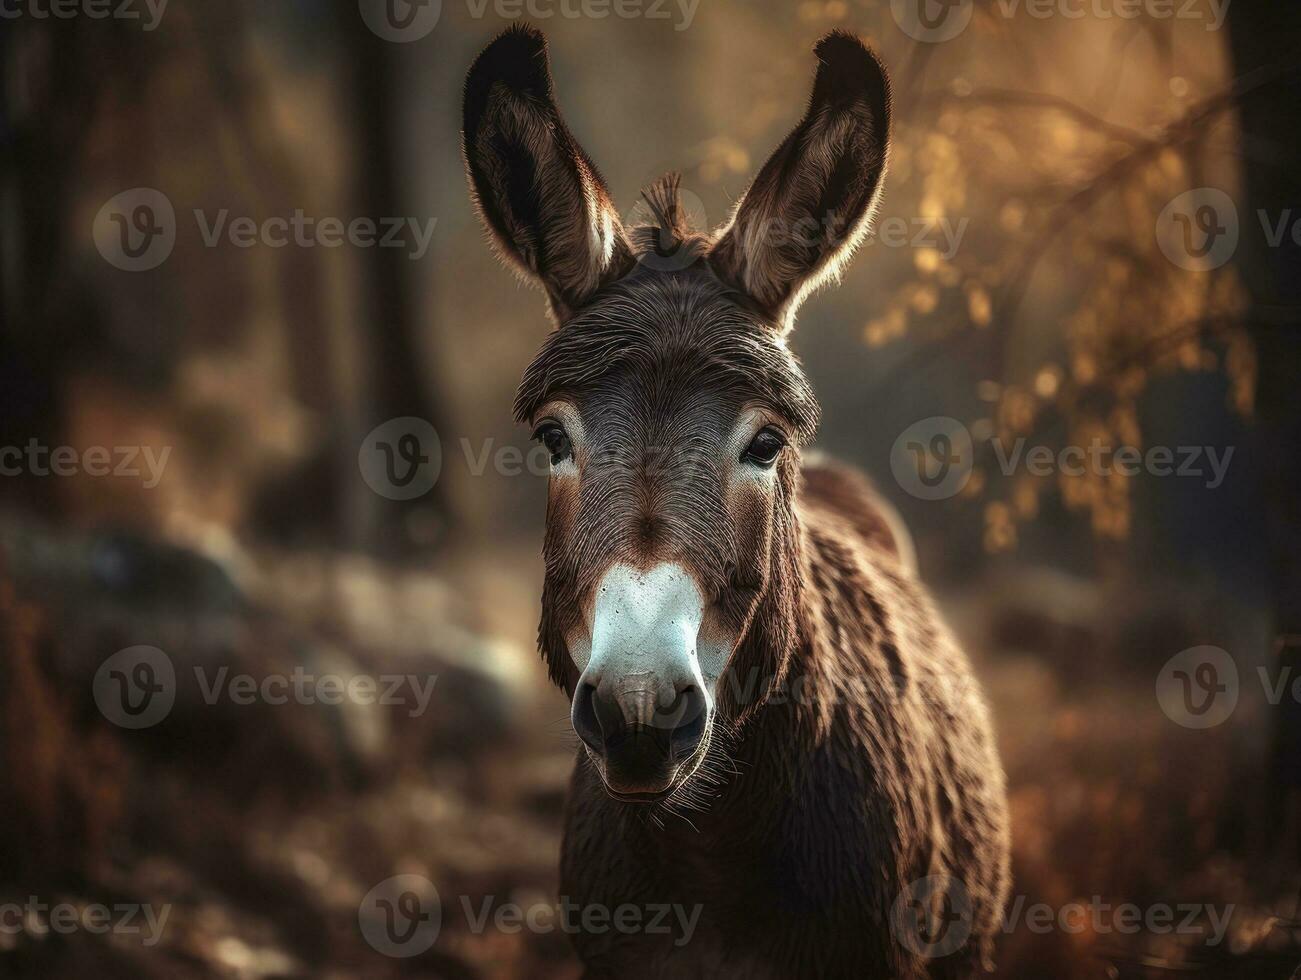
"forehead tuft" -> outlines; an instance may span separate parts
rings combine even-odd
[[[643,267],[604,290],[593,303],[551,334],[525,373],[515,398],[516,419],[527,423],[546,402],[565,396],[579,401],[614,372],[653,380],[666,371],[703,386],[713,385],[736,396],[762,404],[786,418],[796,428],[795,437],[803,443],[811,439],[818,424],[819,407],[800,364],[776,329],[746,308],[699,262],[685,270],[664,273]]]

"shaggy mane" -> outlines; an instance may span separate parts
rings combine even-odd
[[[650,210],[654,223],[635,226],[627,230],[635,255],[640,256],[651,254],[662,256],[685,255],[694,260],[705,255],[713,243],[712,236],[691,227],[690,218],[682,204],[680,194],[681,175],[677,172],[668,172],[642,189],[642,197]]]

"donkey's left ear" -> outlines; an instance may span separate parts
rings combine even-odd
[[[888,155],[891,102],[888,74],[874,53],[858,37],[836,30],[822,38],[814,50],[819,61],[809,105],[803,119],[762,168],[711,251],[710,260],[717,274],[749,297],[784,330],[790,329],[796,309],[809,292],[836,275],[866,232],[879,195]]]
[[[504,31],[479,55],[468,74],[465,86],[463,148],[466,166],[477,205],[504,258],[546,288],[556,320],[562,323],[601,286],[628,271],[635,262],[600,174],[567,128],[555,102],[544,37],[538,30],[517,24]]]

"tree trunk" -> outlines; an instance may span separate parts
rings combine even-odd
[[[1260,477],[1268,540],[1275,641],[1274,678],[1301,676],[1301,401],[1297,388],[1301,362],[1301,247],[1293,233],[1294,223],[1301,221],[1301,157],[1296,136],[1301,129],[1301,79],[1296,70],[1296,39],[1301,36],[1301,3],[1272,0],[1237,0],[1229,11],[1230,49],[1237,78],[1252,72],[1280,73],[1276,81],[1244,98],[1238,108],[1244,151],[1245,198],[1239,213],[1241,235],[1237,259],[1252,299],[1251,320],[1258,358],[1257,425],[1254,457]],[[1301,844],[1301,703],[1290,696],[1290,687],[1275,711],[1269,794],[1272,826],[1287,834],[1290,846]],[[1261,214],[1270,230],[1287,215],[1288,227],[1279,244],[1270,244]]]

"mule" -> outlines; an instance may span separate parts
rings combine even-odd
[[[961,977],[991,968],[992,944],[1009,886],[1007,797],[987,707],[963,655],[918,581],[906,532],[863,477],[834,463],[800,457],[818,425],[819,405],[786,339],[801,301],[838,273],[869,227],[886,169],[892,104],[886,71],[855,36],[833,31],[816,45],[818,64],[807,114],[764,165],[725,226],[712,235],[689,226],[673,174],[644,191],[652,221],[625,229],[598,172],[557,109],[544,37],[519,25],[496,38],[472,64],[465,87],[463,149],[472,195],[501,257],[544,291],[555,328],[523,376],[514,409],[551,454],[539,647],[552,679],[571,698],[573,727],[581,741],[566,809],[560,893],[579,912],[575,946],[590,977]]]

